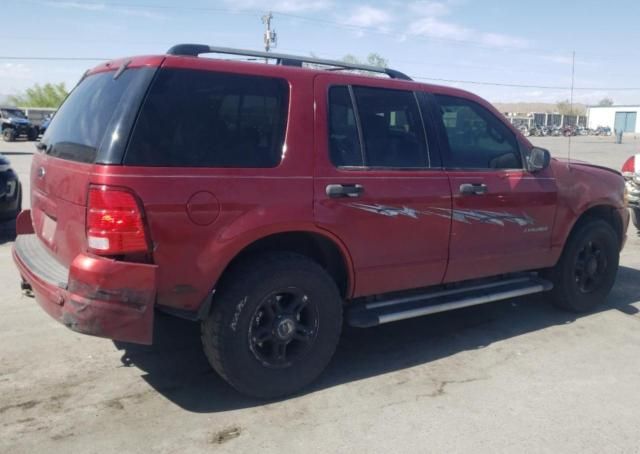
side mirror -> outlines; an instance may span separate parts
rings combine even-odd
[[[530,151],[527,161],[527,169],[533,173],[541,171],[545,169],[549,166],[551,160],[551,156],[548,150],[536,147],[533,147]]]

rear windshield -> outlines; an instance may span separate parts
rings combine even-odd
[[[137,120],[124,162],[129,165],[158,166],[262,168],[276,166],[280,163],[283,149],[288,98],[288,86],[284,80],[271,78],[183,69],[161,69],[151,87]]]
[[[88,76],[75,88],[54,116],[42,140],[48,154],[65,159],[90,163],[97,161],[111,163],[110,155],[116,156],[112,159],[119,164],[123,153],[113,153],[116,148],[124,149],[127,137],[141,101],[155,70],[150,68],[126,70],[114,79],[115,72],[104,72]]]

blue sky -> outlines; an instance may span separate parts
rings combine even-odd
[[[590,0],[560,2],[544,0],[534,2],[485,0],[370,0],[181,0],[7,0],[3,7],[0,39],[0,94],[5,95],[21,91],[35,83],[65,82],[71,87],[86,69],[98,63],[93,61],[53,61],[9,60],[5,57],[66,57],[109,58],[140,54],[162,53],[175,43],[193,42],[254,49],[262,49],[262,14],[271,9],[274,13],[273,24],[280,38],[277,51],[337,58],[349,53],[361,57],[375,51],[388,59],[391,66],[417,78],[425,78],[523,85],[528,87],[497,86],[456,82],[439,82],[468,89],[495,102],[553,102],[570,97],[568,88],[571,80],[571,52],[576,50],[576,102],[594,103],[608,95],[619,104],[640,103],[640,26],[640,2],[631,0],[604,2]]]

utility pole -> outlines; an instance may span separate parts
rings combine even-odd
[[[262,17],[262,21],[265,26],[264,39],[264,43],[265,51],[269,52],[272,46],[275,47],[277,46],[277,36],[276,31],[271,29],[271,22],[273,19],[273,15],[271,11]]]

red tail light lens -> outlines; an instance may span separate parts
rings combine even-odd
[[[622,170],[623,175],[627,177],[631,177],[634,174],[636,166],[635,160],[636,158],[637,157],[633,156],[627,160],[624,164]]]
[[[147,252],[148,246],[141,210],[133,194],[117,188],[101,187],[90,187],[89,195],[86,226],[87,234],[87,242],[89,250],[101,255],[118,255],[128,253]]]

